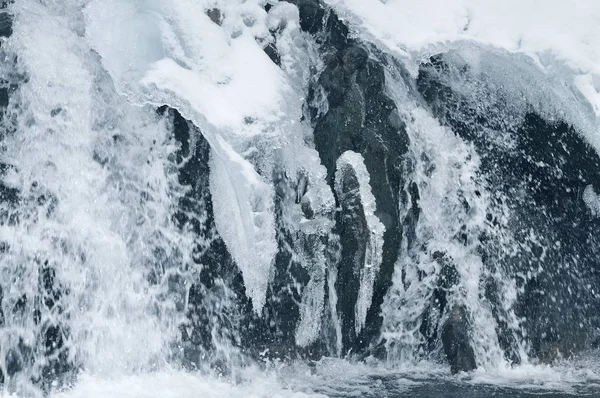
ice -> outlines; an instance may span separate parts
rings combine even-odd
[[[295,336],[296,344],[303,347],[307,346],[315,341],[321,330],[325,300],[325,282],[327,269],[331,275],[332,259],[327,255],[331,245],[332,233],[334,226],[335,199],[332,190],[325,181],[327,171],[321,166],[317,151],[296,142],[282,152],[282,157],[286,158],[285,167],[287,175],[301,175],[295,197],[290,197],[283,210],[282,221],[288,231],[292,233],[293,246],[297,260],[308,272],[311,280],[303,288],[300,306],[300,320],[297,326]],[[313,213],[312,217],[308,218],[301,209],[303,205],[311,209]],[[302,128],[296,133],[302,133]],[[300,134],[295,139],[301,138]],[[330,303],[332,298],[330,293]]]
[[[225,152],[231,157],[225,162],[212,151],[211,162],[210,184],[214,210],[215,224],[233,257],[242,272],[247,292],[252,301],[254,310],[259,312],[264,305],[269,277],[270,267],[277,249],[274,226],[272,197],[273,193],[271,187],[260,182],[252,168],[233,150]]]
[[[259,313],[264,303],[270,267],[276,252],[273,206],[273,190],[269,183],[270,175],[260,176],[251,162],[240,155],[255,146],[257,141],[282,134],[276,125],[284,115],[281,110],[285,94],[290,90],[283,73],[265,54],[259,42],[266,39],[268,31],[265,24],[266,14],[257,2],[139,1],[135,7],[129,1],[112,0],[108,6],[105,2],[93,1],[86,8],[88,27],[86,34],[90,42],[102,57],[103,63],[122,92],[134,103],[159,105],[167,104],[177,109],[198,127],[211,146],[211,189],[215,211],[216,226],[242,273],[255,310]],[[136,44],[131,50],[115,41],[128,34],[134,36]],[[224,17],[220,25],[209,18],[206,11],[215,6]],[[120,33],[116,35],[105,34],[107,30]],[[111,9],[110,13],[103,12],[107,7]],[[128,25],[124,32],[121,25]]]
[[[308,87],[310,45],[299,29],[298,12],[292,4],[275,4],[268,16],[261,1],[92,0],[86,8],[86,36],[92,47],[101,55],[103,63],[119,89],[132,103],[157,105],[167,104],[195,123],[211,146],[211,191],[217,228],[243,275],[255,311],[260,312],[265,300],[271,265],[277,250],[274,220],[272,174],[281,167],[294,176],[299,164],[312,175],[310,195],[323,191],[324,175],[318,158],[305,143],[310,140],[310,127],[302,123],[302,100]],[[269,28],[284,27],[278,34],[277,47],[282,57],[282,67],[275,65],[262,49],[273,40]],[[307,292],[304,302],[315,312],[323,302]],[[314,279],[323,281],[324,263],[319,271],[312,269]],[[135,37],[135,45],[121,44],[121,37]],[[331,208],[331,193],[314,202],[328,203]]]
[[[576,0],[568,2],[557,0],[549,0],[542,3],[536,0],[449,0],[445,1],[431,0],[417,1],[401,0],[325,0],[354,26],[355,34],[368,38],[403,58],[415,69],[415,64],[433,54],[471,44],[528,56],[535,61],[539,69],[548,75],[557,77],[563,83],[584,96],[593,112],[583,133],[596,148],[600,148],[598,133],[600,129],[600,36],[597,22],[600,18],[600,3],[594,0]],[[569,120],[577,124],[579,120]]]
[[[351,151],[346,151],[337,159],[336,184],[339,184],[340,178],[337,174],[342,172],[344,168],[349,167],[353,169],[359,184],[359,193],[363,209],[370,235],[366,248],[364,264],[360,271],[360,285],[355,309],[356,315],[356,320],[355,327],[358,333],[364,327],[368,309],[370,307],[373,294],[373,286],[381,265],[383,250],[383,235],[385,232],[385,227],[376,215],[376,202],[371,190],[369,173],[366,168],[363,157],[358,153]]]
[[[310,63],[319,62],[319,57],[316,48],[309,40],[306,34],[300,30],[299,12],[297,7],[287,2],[278,2],[273,6],[269,12],[267,20],[267,25],[270,30],[276,33],[276,47],[280,58],[281,68],[290,78],[292,83],[297,90],[301,92],[307,90],[310,77],[311,77],[311,66],[321,67]]]

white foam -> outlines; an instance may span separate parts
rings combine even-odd
[[[162,271],[187,260],[184,253],[191,254],[191,241],[172,224],[173,207],[181,193],[167,157],[175,148],[168,140],[169,131],[152,108],[131,106],[116,93],[110,80],[103,71],[97,55],[91,52],[78,30],[80,19],[76,2],[46,3],[24,0],[11,7],[15,15],[14,33],[10,40],[2,45],[3,50],[19,54],[18,69],[29,77],[16,92],[9,110],[17,114],[17,132],[4,140],[3,161],[15,166],[10,181],[23,195],[20,213],[26,215],[15,225],[4,225],[0,233],[12,250],[2,259],[5,282],[3,305],[9,306],[23,293],[28,294],[28,305],[33,306],[35,297],[45,293],[39,285],[41,265],[47,261],[56,273],[54,285],[63,292],[60,303],[44,313],[43,320],[61,325],[68,334],[66,345],[75,363],[100,374],[120,373],[153,366],[158,359],[168,355],[169,345],[178,334],[177,326],[179,319],[172,302],[160,299]],[[21,333],[31,336],[39,327],[30,316],[20,319],[10,318],[1,333],[4,343]],[[42,193],[54,201],[54,211],[36,204],[33,198]],[[167,259],[158,266],[154,251],[163,250]],[[152,286],[147,276],[155,270],[158,283]],[[31,315],[33,307],[25,310]]]
[[[85,374],[81,376],[76,386],[71,390],[50,395],[54,398],[186,398],[204,397],[221,398],[311,398],[325,398],[323,394],[297,392],[286,388],[272,375],[257,373],[250,379],[237,383],[211,376],[202,375],[197,373],[189,373],[174,371],[164,371],[160,372],[137,375],[128,375],[112,378],[100,378]]]
[[[315,391],[333,396],[430,396],[433,391],[440,392],[451,386],[450,396],[460,396],[477,390],[480,395],[488,395],[494,392],[510,395],[569,395],[594,395],[599,385],[598,360],[591,358],[581,358],[566,364],[560,364],[554,367],[546,365],[520,365],[510,368],[498,369],[491,372],[479,368],[475,372],[452,375],[447,367],[438,363],[423,361],[414,364],[404,363],[385,364],[374,360],[366,362],[356,362],[335,358],[322,358],[309,370],[305,364],[291,364],[278,370],[279,377],[285,381],[290,388],[301,391],[310,388]],[[587,389],[588,393],[580,394]]]

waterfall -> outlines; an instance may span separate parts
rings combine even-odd
[[[0,384],[7,393],[19,396],[82,396],[109,395],[164,396],[180,390],[183,395],[243,396],[248,388],[259,396],[335,395],[329,384],[342,383],[340,396],[358,391],[375,396],[397,389],[388,382],[400,374],[407,391],[437,383],[530,375],[550,381],[559,373],[566,385],[591,382],[593,375],[578,373],[600,342],[598,246],[600,169],[598,57],[593,25],[600,9],[590,3],[587,17],[558,4],[543,11],[528,0],[519,9],[541,12],[530,20],[508,18],[496,2],[487,6],[471,0],[420,3],[401,0],[16,0],[0,3]],[[568,17],[582,21],[551,44],[544,37]],[[497,33],[510,23],[514,36]]]
[[[21,2],[12,6],[15,17],[12,39],[1,47],[5,58],[19,60],[3,64],[3,77],[9,85],[15,85],[3,118],[3,190],[14,193],[14,198],[2,201],[2,281],[4,324],[2,331],[3,372],[12,383],[58,377],[65,371],[65,363],[85,364],[85,368],[102,373],[116,373],[154,367],[167,355],[182,315],[177,307],[168,283],[173,271],[188,261],[193,238],[178,230],[172,220],[177,198],[185,192],[177,182],[176,168],[171,158],[175,144],[164,119],[160,118],[152,108],[132,106],[117,93],[111,80],[103,70],[98,56],[90,51],[80,30],[77,6],[59,2],[43,5],[37,2]]]

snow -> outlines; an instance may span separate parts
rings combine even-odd
[[[456,47],[466,42],[475,43],[531,57],[545,73],[558,75],[565,83],[577,90],[586,98],[594,113],[594,130],[588,135],[597,135],[600,131],[600,33],[598,22],[600,18],[600,2],[593,0],[575,0],[571,1],[553,0],[420,0],[325,0],[350,22],[355,34],[366,37],[402,57],[418,62],[432,54]]]
[[[567,2],[558,0],[541,1],[535,0],[425,0],[421,1],[401,0],[327,0],[328,4],[341,11],[362,31],[372,35],[390,48],[408,52],[419,52],[429,46],[465,40],[471,40],[517,52],[540,54],[548,51],[553,53],[559,58],[569,63],[581,73],[600,73],[600,39],[597,22],[600,18],[600,3],[593,0],[575,0]]]
[[[359,186],[359,193],[370,236],[366,249],[364,264],[360,271],[360,286],[355,310],[356,312],[356,329],[358,333],[365,325],[367,312],[371,304],[374,282],[379,270],[382,261],[383,247],[383,235],[385,232],[385,227],[376,215],[376,205],[375,198],[371,191],[370,180],[370,175],[365,166],[363,157],[358,153],[351,151],[346,151],[337,159],[336,184],[336,190],[339,190],[342,169],[349,167],[352,168],[358,180]]]
[[[600,197],[594,190],[592,185],[587,185],[583,191],[582,198],[584,202],[590,211],[594,216],[600,216]]]
[[[267,40],[266,13],[258,1],[225,1],[157,0],[139,1],[110,0],[108,5],[106,1],[92,1],[85,9],[87,24],[86,35],[90,43],[102,57],[102,61],[118,88],[132,103],[172,106],[198,126],[212,148],[211,187],[217,228],[242,273],[255,310],[259,313],[264,303],[270,268],[277,250],[275,235],[273,205],[273,189],[269,183],[270,175],[261,176],[250,161],[241,155],[256,146],[256,141],[280,136],[281,119],[290,117],[281,111],[291,90],[282,71],[265,54],[260,43]],[[209,18],[206,11],[214,7],[219,9],[223,18],[220,25]],[[122,42],[126,36],[135,37],[133,41]]]
[[[259,134],[260,130],[253,126],[256,118],[263,122],[276,122],[280,113],[280,104],[281,100],[275,80],[278,75],[277,70],[270,74],[267,66],[274,66],[264,53],[258,59],[256,67],[247,69],[255,71],[264,70],[264,74],[249,73],[244,68],[246,76],[241,73],[233,75],[228,82],[221,84],[211,81],[204,76],[182,67],[169,57],[153,64],[141,83],[149,88],[153,86],[164,92],[169,92],[189,102],[194,110],[206,116],[208,122],[217,128],[224,129],[231,135],[251,134]],[[246,46],[252,44],[246,39],[238,39],[238,50],[243,53]],[[252,57],[246,57],[241,54],[237,54],[240,59],[244,58],[249,62],[253,62]],[[262,95],[256,95],[259,91]]]

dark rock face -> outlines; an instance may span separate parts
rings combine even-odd
[[[468,317],[468,313],[464,307],[459,305],[454,305],[450,311],[448,317],[442,327],[441,338],[445,354],[451,367],[451,372],[454,374],[463,371],[467,372],[473,370],[477,367],[475,360],[475,355],[470,343],[470,329]]]
[[[433,292],[430,303],[423,313],[419,331],[425,339],[421,348],[423,352],[428,353],[434,352],[439,340],[439,334],[441,327],[445,327],[452,324],[452,316],[450,315],[447,322],[442,326],[440,321],[447,315],[448,309],[448,295],[451,289],[455,288],[459,281],[459,277],[455,266],[452,259],[449,259],[445,253],[440,252],[436,252],[432,255],[441,268],[440,276],[436,287]],[[469,344],[469,333],[447,333],[445,339],[442,335],[442,341],[444,348],[450,343],[464,346]],[[458,307],[467,315],[466,311],[460,306],[455,305],[449,309],[451,313],[454,309],[454,307]],[[468,330],[467,323],[464,323],[462,330],[466,332]],[[448,358],[451,364],[455,355]],[[458,337],[458,341],[453,340]]]
[[[337,171],[337,196],[340,208],[337,223],[342,247],[336,288],[339,302],[338,311],[342,325],[342,342],[344,347],[351,347],[356,339],[355,316],[355,305],[357,301],[360,282],[359,273],[364,263],[368,240],[370,234],[359,191],[360,187],[354,168],[347,166]]]
[[[211,21],[218,25],[222,24],[223,17],[221,11],[217,8],[213,8],[206,11],[206,15],[211,19]]]
[[[277,51],[276,47],[273,43],[269,43],[264,49],[265,52],[269,57],[272,61],[274,63],[279,66],[281,65],[281,59],[279,54]]]
[[[509,230],[512,237],[511,246],[517,250],[509,255],[500,242],[482,236],[484,250],[483,257],[487,267],[499,267],[511,275],[530,275],[518,281],[518,288],[522,289],[518,299],[517,315],[523,318],[532,355],[544,361],[571,354],[589,346],[596,335],[600,323],[598,317],[600,303],[595,294],[600,287],[600,277],[597,264],[600,248],[596,232],[600,226],[600,221],[584,202],[584,193],[593,189],[596,193],[600,184],[600,159],[597,154],[573,128],[563,122],[546,119],[531,108],[515,123],[507,123],[511,116],[507,114],[501,96],[485,85],[485,79],[463,66],[458,67],[441,54],[421,66],[418,81],[418,89],[439,119],[465,140],[473,142],[481,158],[481,172],[495,192],[494,207],[506,206],[510,215],[507,225],[502,225],[489,214],[489,223]],[[514,338],[506,326],[498,301],[499,296],[492,282],[487,292],[498,324],[498,334],[508,359],[514,359]],[[477,79],[482,81],[480,93],[470,96],[454,91],[448,81],[459,78],[467,82]],[[480,98],[494,99],[483,103]],[[510,145],[501,144],[508,141]]]
[[[12,29],[12,16],[8,12],[4,11],[0,11],[0,38],[7,38],[11,36],[13,32]],[[5,84],[1,84],[4,82],[0,82],[0,104],[0,108],[5,108],[8,106],[9,96],[9,87],[5,87]],[[6,8],[7,4],[5,1],[0,4],[0,10]],[[3,109],[0,113],[0,121],[3,117]]]
[[[292,1],[299,7],[301,28],[315,37],[324,56],[325,68],[310,89],[311,95],[307,102],[313,104],[319,92],[323,92],[329,108],[321,115],[317,108],[311,109],[311,119],[314,125],[315,146],[328,173],[328,182],[332,185],[338,157],[347,150],[352,150],[362,155],[370,176],[371,188],[376,200],[377,216],[386,227],[384,238],[383,259],[378,277],[375,283],[372,305],[367,316],[366,327],[357,337],[348,328],[354,316],[349,316],[349,309],[355,305],[357,284],[353,277],[348,259],[340,262],[338,274],[343,276],[336,287],[339,296],[338,311],[346,316],[344,323],[344,351],[362,352],[378,334],[381,324],[380,307],[390,284],[400,242],[401,228],[398,211],[399,196],[403,182],[403,157],[407,150],[408,140],[402,124],[396,116],[396,105],[385,93],[384,61],[375,50],[348,37],[348,29],[332,10],[327,10],[315,0]],[[358,236],[353,233],[346,236],[348,241],[341,237],[342,258],[347,259],[359,255],[359,248],[364,245],[365,234]],[[359,222],[361,216],[353,215],[353,223]],[[338,225],[343,231],[348,231],[349,225]],[[361,230],[360,223],[352,226],[355,231]]]
[[[8,37],[12,35],[12,19],[11,15],[6,12],[0,12],[0,37]]]
[[[347,45],[349,32],[348,28],[337,16],[333,11],[327,8],[318,0],[287,0],[298,7],[300,15],[300,25],[302,30],[318,38],[321,42],[331,46],[338,47]]]

